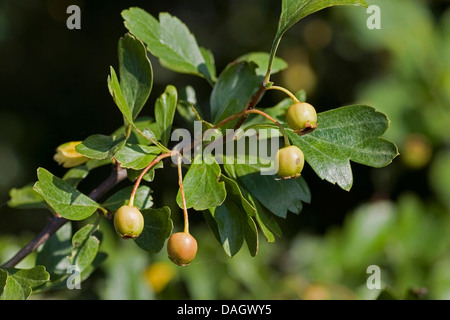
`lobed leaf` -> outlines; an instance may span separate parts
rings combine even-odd
[[[160,13],[159,17],[159,21],[144,10],[139,8],[134,7],[122,12],[125,26],[129,31],[144,42],[151,54],[160,59],[161,65],[173,71],[201,76],[211,83],[214,83],[215,74],[212,54],[208,51],[199,47],[195,38],[184,23],[177,18],[167,13]]]
[[[221,205],[226,197],[226,191],[224,182],[218,182],[222,172],[219,165],[213,158],[210,165],[204,161],[200,161],[198,155],[191,165],[183,180],[183,185],[185,192],[186,202],[187,208],[192,208],[198,211],[204,210]],[[181,193],[179,190],[178,192],[176,200],[181,209],[182,207]]]
[[[367,6],[366,0],[282,0],[282,6],[280,18],[276,36],[276,39],[278,39],[291,27],[300,20],[305,17],[313,13],[323,9],[331,6],[342,5],[358,5]]]
[[[291,130],[287,132],[290,140],[303,151],[306,160],[320,178],[324,179],[334,184],[337,183],[343,190],[350,190],[353,183],[352,171],[350,165],[350,160],[365,165],[379,168],[388,165],[398,154],[397,147],[392,143],[379,137],[389,128],[389,121],[386,115],[377,111],[372,107],[360,105],[355,105],[335,109],[318,114],[318,128],[309,134],[299,136]]]

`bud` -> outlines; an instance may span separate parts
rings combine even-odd
[[[83,164],[89,159],[80,154],[75,150],[75,146],[81,143],[83,141],[71,141],[73,142],[68,142],[61,145],[56,149],[57,153],[54,155],[54,159],[59,165],[63,165],[64,168],[69,168],[77,166]]]

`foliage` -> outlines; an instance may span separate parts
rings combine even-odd
[[[251,256],[256,256],[260,247],[259,231],[272,243],[281,232],[277,218],[286,218],[289,211],[297,215],[303,209],[303,203],[311,203],[311,193],[305,178],[283,180],[273,175],[261,175],[261,163],[220,162],[220,157],[194,157],[185,164],[187,168],[183,179],[180,159],[188,157],[171,146],[174,118],[177,112],[191,124],[193,119],[201,121],[203,131],[213,128],[223,132],[227,129],[240,127],[253,109],[268,118],[282,115],[285,109],[292,101],[288,98],[268,110],[255,109],[265,91],[276,88],[270,80],[271,75],[289,67],[276,53],[283,35],[302,18],[327,7],[337,5],[366,5],[364,0],[283,0],[278,28],[270,53],[252,52],[236,59],[217,74],[213,52],[198,45],[196,38],[182,21],[168,13],[161,13],[157,19],[142,9],[133,7],[122,12],[125,27],[130,31],[118,41],[119,75],[112,66],[107,81],[108,90],[123,119],[123,126],[110,135],[98,134],[91,135],[75,146],[77,159],[84,156],[83,163],[65,161],[74,164],[61,179],[42,167],[37,170],[37,180],[32,189],[28,186],[11,191],[10,205],[17,208],[48,208],[56,216],[69,220],[38,249],[35,267],[28,269],[0,269],[1,297],[7,299],[27,299],[35,288],[42,290],[61,287],[69,277],[66,272],[68,265],[76,265],[84,281],[107,257],[100,249],[103,236],[99,229],[104,217],[109,218],[121,205],[128,204],[141,208],[145,223],[141,236],[134,240],[138,247],[152,254],[159,253],[175,227],[170,207],[154,208],[149,186],[139,186],[142,180],[152,181],[155,176],[171,169],[161,159],[178,158],[179,188],[176,198],[177,205],[184,210],[185,232],[188,232],[187,209],[202,212],[207,224],[227,255],[231,257],[237,255],[245,241]],[[387,166],[398,154],[396,145],[381,138],[390,124],[386,115],[366,105],[353,105],[338,108],[318,114],[318,128],[311,132],[300,133],[289,128],[280,116],[272,125],[284,138],[285,143],[292,143],[303,150],[307,162],[319,177],[349,191],[354,180],[350,161],[377,168]],[[180,89],[168,84],[154,104],[154,119],[142,118],[140,114],[152,93],[154,72],[147,52],[159,59],[161,66],[173,71],[203,78],[211,87],[209,118],[204,118],[198,111],[193,86]],[[134,187],[127,186],[105,199],[86,195],[77,189],[78,183],[87,177],[91,171],[103,165],[109,165],[116,171],[125,170]],[[268,125],[267,121],[254,116],[250,120],[253,125]],[[195,140],[188,142],[204,151],[209,146]],[[250,154],[235,155],[250,160]],[[76,221],[80,222],[79,228],[71,230]],[[265,142],[263,138],[258,138],[257,143]]]

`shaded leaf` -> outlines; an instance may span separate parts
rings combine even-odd
[[[72,265],[76,265],[79,269],[80,273],[81,272],[86,269],[94,260],[98,252],[99,247],[100,243],[99,239],[94,235],[93,235],[97,228],[97,227],[92,224],[88,224],[82,228],[75,233],[72,239],[72,244],[73,248],[69,259]]]
[[[163,247],[166,239],[170,236],[173,228],[173,223],[170,217],[170,207],[164,207],[159,209],[145,209],[141,211],[144,217],[144,227],[143,231],[139,237],[134,240],[137,245],[143,249],[149,252],[156,253],[160,251]]]
[[[310,203],[311,195],[308,186],[302,177],[295,179],[280,180],[276,179],[274,175],[261,175],[261,166],[258,164],[250,164],[248,161],[242,165],[237,163],[224,165],[226,172],[236,176],[238,180],[250,194],[258,200],[268,209],[276,215],[285,218],[288,211],[292,212],[296,214],[300,212],[302,208],[302,202]]]
[[[156,100],[155,105],[155,116],[161,136],[161,143],[166,147],[170,139],[171,134],[171,130],[176,108],[177,105],[178,95],[177,91],[175,87],[169,84],[166,88],[164,93]]]
[[[251,98],[259,89],[263,81],[263,77],[256,74],[257,65],[251,62],[242,61],[241,62],[229,64],[220,75],[214,87],[210,98],[211,112],[213,123],[217,123],[231,115],[242,111]],[[225,124],[222,128],[230,128],[235,124],[237,120]]]
[[[210,159],[212,163],[210,165],[204,161],[200,161],[199,155],[191,165],[183,180],[183,185],[185,192],[187,208],[192,208],[198,211],[205,210],[211,207],[215,207],[223,203],[226,197],[226,192],[224,182],[219,182],[221,171],[220,167],[214,159]],[[183,208],[180,190],[178,192],[176,200],[180,208]]]
[[[57,276],[65,275],[70,264],[69,257],[72,250],[72,244],[71,240],[72,236],[72,227],[71,223],[66,223],[42,245],[37,249],[36,264],[39,265],[44,265],[49,273],[53,282]]]
[[[122,16],[124,20],[125,27],[133,34],[144,41],[148,49],[152,54],[160,59],[161,65],[169,69],[177,72],[197,75],[205,78],[212,84],[214,77],[212,69],[212,63],[213,59],[211,53],[207,53],[205,49],[200,49],[195,38],[183,22],[168,13],[160,13],[159,17],[159,21],[145,11],[139,8],[131,8],[122,12]]]

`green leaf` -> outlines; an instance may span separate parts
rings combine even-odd
[[[173,228],[173,223],[170,217],[170,207],[164,207],[159,209],[145,209],[141,211],[144,217],[144,227],[143,231],[139,237],[134,240],[137,245],[143,249],[149,252],[156,253],[160,251],[163,247],[166,239],[170,236]]]
[[[115,158],[121,165],[122,167],[127,168],[138,170],[142,169],[148,166],[161,152],[161,151],[158,147],[141,145],[126,144],[116,155]]]
[[[257,75],[256,72],[257,64],[250,62],[244,61],[240,62],[229,64],[220,75],[212,91],[210,100],[212,120],[215,124],[228,117],[243,110],[246,105],[254,94],[258,91],[263,81],[263,77]],[[226,123],[222,128],[230,128],[235,124],[237,120]]]
[[[119,109],[128,123],[133,123],[133,114],[122,91],[118,78],[113,67],[110,67],[110,75],[107,80],[108,86],[109,91]]]
[[[213,54],[210,50],[202,47],[199,47],[200,50],[204,59],[205,63],[204,66],[202,63],[200,66],[200,70],[202,74],[206,74],[210,77],[206,79],[212,84],[217,81],[216,71],[214,55]]]
[[[291,141],[303,151],[306,160],[320,178],[324,179],[334,184],[337,183],[343,190],[350,190],[353,183],[352,171],[350,165],[350,160],[365,165],[379,168],[388,165],[398,154],[397,146],[379,137],[389,128],[389,121],[386,115],[378,112],[373,107],[358,105],[339,108],[318,114],[318,127],[312,133],[300,136],[291,131],[287,132]]]
[[[215,160],[211,158],[211,165],[205,162],[200,160],[201,154],[195,158],[183,180],[183,185],[185,193],[187,208],[193,208],[198,211],[204,210],[221,205],[226,197],[226,192],[224,182],[218,182],[221,175],[221,170],[219,165]],[[181,209],[183,207],[180,190],[178,192],[176,200]]]
[[[255,219],[264,236],[265,236],[268,242],[275,242],[275,236],[281,236],[282,232],[278,224],[273,215],[269,212],[261,205],[259,201],[248,195],[252,204],[253,204],[256,209]]]
[[[177,106],[177,110],[179,114],[185,121],[188,126],[192,131],[194,128],[194,121],[198,121],[204,118],[202,113],[200,109],[196,108],[197,100],[195,91],[192,86],[188,86],[181,89],[179,95]]]
[[[237,61],[243,61],[254,62],[258,66],[255,71],[257,75],[261,76],[265,76],[268,67],[269,59],[270,55],[265,52],[252,52],[242,56],[237,59]],[[282,58],[275,57],[272,63],[271,74],[274,74],[287,68],[287,64]]]
[[[323,9],[331,6],[342,5],[358,5],[367,6],[366,0],[282,0],[282,6],[280,19],[276,36],[276,39],[280,39],[283,34],[291,27],[300,20],[305,17],[313,13]]]
[[[224,251],[231,257],[235,255],[241,248],[245,239],[248,245],[249,250],[252,256],[257,255],[258,245],[258,238],[256,226],[251,216],[256,214],[256,209],[244,198],[238,185],[234,180],[222,175],[221,178],[225,183],[227,193],[227,197],[223,203],[219,206],[210,208],[209,210],[217,225],[217,228]]]
[[[43,168],[38,168],[37,173],[39,181],[35,183],[34,188],[45,200],[52,209],[61,216],[70,220],[82,220],[92,215],[100,206],[94,201],[76,189],[68,183],[50,173],[50,172]]]
[[[176,108],[178,96],[176,88],[169,84],[166,88],[164,93],[156,100],[155,105],[155,116],[158,127],[161,134],[161,143],[166,147],[170,139],[171,134],[171,130]]]
[[[73,248],[69,260],[72,265],[76,265],[79,269],[80,272],[84,271],[94,260],[98,252],[99,247],[100,243],[99,239],[94,235],[93,235],[97,228],[98,227],[92,224],[88,224],[82,228],[75,233],[72,239],[72,244]]]
[[[0,269],[0,300],[25,300],[31,295],[32,289],[41,285],[48,281],[50,277],[44,266],[37,266],[30,269],[8,269],[4,270]]]
[[[118,51],[120,79],[120,87],[131,113],[133,121],[137,117],[145,104],[150,94],[153,83],[153,73],[151,63],[147,56],[147,51],[144,44],[142,42],[131,35],[128,34],[119,40]]]
[[[48,208],[43,197],[38,193],[34,190],[32,185],[28,185],[21,188],[15,188],[11,189],[9,194],[10,198],[8,202],[8,206],[12,208],[25,209],[44,209]]]
[[[119,150],[125,145],[126,141],[125,136],[116,137],[98,134],[90,136],[81,143],[75,147],[76,151],[86,157],[93,159],[101,160],[110,159],[114,157],[115,153]]]
[[[72,233],[72,223],[66,223],[42,245],[37,249],[36,264],[39,265],[44,265],[49,273],[53,282],[54,278],[59,276],[66,275],[67,269],[70,265],[69,257],[73,248],[71,243]]]
[[[125,26],[130,32],[142,40],[146,44],[148,49],[152,54],[160,59],[161,65],[171,70],[182,73],[197,75],[203,77],[211,83],[214,81],[214,75],[212,67],[213,58],[211,53],[199,48],[196,40],[184,23],[177,18],[167,13],[160,13],[159,18],[159,22],[151,15],[145,11],[139,8],[131,8],[122,12]]]
[[[311,195],[308,186],[302,177],[295,179],[280,180],[276,179],[274,175],[261,175],[261,166],[258,164],[251,164],[248,160],[243,164],[236,163],[224,165],[226,172],[236,176],[238,180],[250,194],[258,200],[268,209],[276,215],[285,219],[288,211],[298,214],[302,209],[302,202],[310,203]]]
[[[160,140],[160,134],[156,123],[153,118],[149,117],[139,117],[134,121],[129,138],[128,137],[127,143],[135,144],[148,145],[150,144],[149,140],[145,138],[140,134],[136,131],[135,127],[142,132],[146,129],[150,130],[154,134],[155,140]],[[125,136],[126,132],[125,130],[125,126],[121,126],[120,128],[114,131],[110,136],[115,137]]]
[[[233,197],[233,198],[236,202],[240,202],[242,207],[249,216],[255,216],[256,214],[256,209],[252,203],[245,197],[244,196],[242,191],[240,187],[236,181],[224,175],[221,175],[220,179],[225,182],[226,189],[227,193],[227,198],[229,197]]]
[[[120,207],[129,203],[129,199],[131,195],[132,191],[134,187],[130,186],[118,191],[108,198],[102,205],[107,209],[112,212],[117,211]],[[139,210],[147,209],[153,206],[153,199],[151,195],[151,189],[147,186],[141,186],[137,189],[135,197],[134,204]]]

